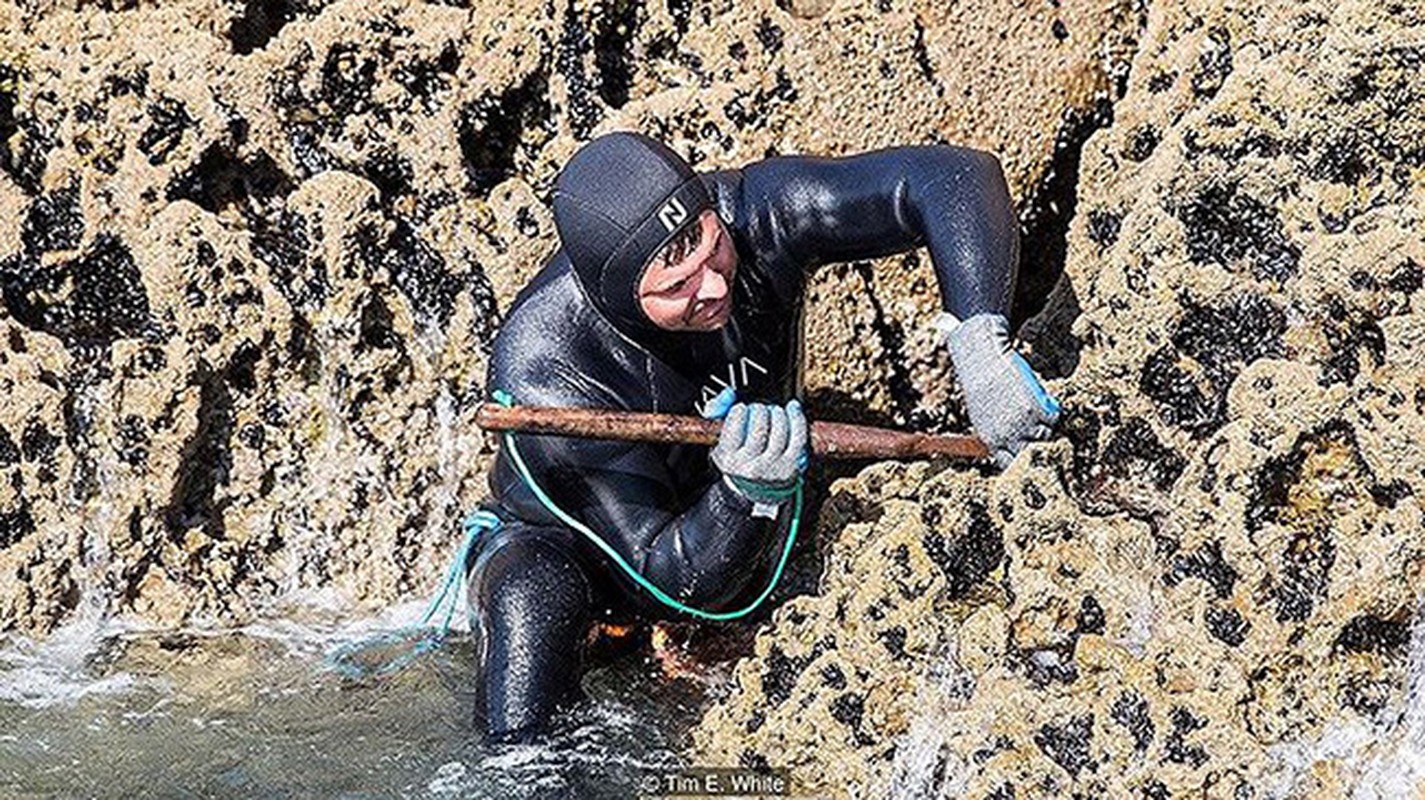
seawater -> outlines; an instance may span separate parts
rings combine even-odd
[[[320,627],[281,621],[235,630],[156,633],[109,628],[63,629],[40,643],[12,635],[0,642],[0,794],[5,797],[483,798],[630,797],[643,771],[687,766],[680,755],[687,733],[707,704],[706,685],[680,679],[666,680],[647,658],[636,653],[589,670],[583,683],[591,699],[558,718],[553,735],[539,745],[481,745],[474,715],[475,650],[467,632],[459,631],[400,670],[386,675],[350,677],[330,667],[333,649],[383,632],[378,623]]]

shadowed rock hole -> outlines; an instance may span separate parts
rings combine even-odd
[[[292,21],[300,8],[299,4],[290,0],[247,0],[242,15],[234,19],[229,31],[229,36],[234,54],[245,55],[265,47],[271,39],[277,36],[283,26]]]
[[[483,195],[514,174],[515,155],[524,131],[532,125],[547,125],[552,110],[548,100],[548,82],[545,73],[535,73],[516,86],[497,96],[485,96],[465,106],[460,112],[458,140],[473,190]]]
[[[599,95],[608,106],[615,109],[623,107],[628,101],[635,70],[631,45],[640,23],[639,14],[642,5],[626,0],[599,4],[593,36],[594,40],[595,65],[599,73]]]
[[[292,181],[264,151],[246,160],[237,157],[221,144],[213,144],[206,149],[197,164],[174,180],[167,189],[167,199],[173,201],[182,199],[192,201],[210,212],[215,213],[235,207],[250,216],[263,216],[270,201],[287,196],[295,187]]]
[[[187,442],[178,469],[178,479],[163,519],[171,540],[181,544],[187,531],[194,527],[201,527],[208,536],[217,539],[226,537],[221,509],[214,496],[218,485],[228,483],[232,465],[231,440],[234,424],[233,399],[222,377],[206,365],[201,365],[196,377],[200,387],[197,428]]]

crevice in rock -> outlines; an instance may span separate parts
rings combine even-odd
[[[913,45],[914,57],[918,68],[926,82],[932,86],[937,97],[944,97],[944,88],[936,74],[934,66],[931,61],[925,39],[925,28],[918,17],[914,20],[915,38]]]
[[[0,62],[0,168],[29,195],[37,195],[42,191],[41,180],[47,161],[47,151],[56,145],[53,135],[37,125],[35,119],[23,113],[16,114],[20,84],[26,77],[21,68]],[[14,147],[14,137],[19,134],[19,147]]]
[[[555,54],[555,70],[565,80],[568,118],[574,137],[581,140],[586,138],[601,116],[601,110],[594,98],[598,91],[589,78],[585,69],[584,56],[594,46],[593,38],[572,0],[565,9]]]
[[[498,95],[487,95],[468,104],[460,110],[458,139],[472,190],[483,195],[514,174],[516,153],[526,130],[532,126],[548,127],[552,110],[548,98],[548,75],[542,71],[536,71],[519,84]]]
[[[18,124],[14,113],[17,100],[18,84],[21,78],[19,71],[9,64],[0,63],[0,165],[10,176],[15,177],[14,157],[9,146],[10,139],[18,130]]]
[[[1133,58],[1147,24],[1146,2],[1136,2],[1131,9],[1136,17],[1128,52],[1119,51],[1103,66],[1108,89],[1096,97],[1091,107],[1067,109],[1056,133],[1053,154],[1047,167],[1019,205],[1021,241],[1021,263],[1011,304],[1010,327],[1033,347],[1030,363],[1047,378],[1066,377],[1076,369],[1083,343],[1069,331],[1080,310],[1077,293],[1064,272],[1067,250],[1067,232],[1077,206],[1077,181],[1085,143],[1095,132],[1114,123],[1114,105],[1126,95]],[[1038,260],[1030,264],[1025,255],[1030,255]]]
[[[878,296],[872,289],[875,281],[871,262],[860,261],[852,263],[852,267],[860,277],[866,288],[865,296],[870,302],[873,312],[871,323],[872,332],[886,354],[903,353],[905,337],[902,325],[887,313]],[[906,425],[922,398],[921,393],[914,387],[909,366],[904,358],[887,358],[888,376],[887,387],[891,395],[892,419],[896,425]]]
[[[1093,133],[1112,124],[1114,100],[1100,96],[1089,109],[1068,109],[1056,134],[1053,154],[1046,169],[1021,203],[1018,211],[1021,233],[1021,262],[1010,313],[1012,330],[1044,310],[1048,297],[1064,273],[1067,250],[1067,232],[1077,206],[1078,175],[1084,144]]]
[[[229,31],[229,36],[234,53],[241,55],[249,54],[266,46],[270,40],[277,36],[281,29],[295,18],[300,5],[290,0],[246,0],[242,15],[234,19]]]
[[[225,373],[226,382],[235,389],[246,394],[250,394],[257,389],[256,368],[265,348],[254,344],[245,338],[235,349]],[[264,336],[263,345],[270,343],[272,335],[269,330]]]
[[[605,104],[614,109],[622,108],[628,101],[636,67],[631,46],[640,23],[641,4],[626,0],[613,0],[598,5],[593,34],[595,65],[599,74],[599,94]]]
[[[218,540],[226,537],[221,506],[214,497],[217,486],[228,484],[232,463],[231,441],[234,425],[234,410],[233,399],[221,374],[203,362],[195,377],[200,389],[196,429],[186,444],[178,469],[178,479],[163,517],[170,539],[181,544],[187,531],[194,527],[201,527],[208,536]]]
[[[272,201],[284,198],[296,188],[293,182],[267,153],[261,151],[249,158],[240,158],[223,144],[213,144],[206,149],[197,164],[173,180],[167,187],[167,200],[190,200],[214,214],[234,207],[249,216],[262,216]]]

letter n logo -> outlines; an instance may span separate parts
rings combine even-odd
[[[659,220],[670,233],[687,218],[687,211],[677,197],[668,200],[659,211],[658,216]]]

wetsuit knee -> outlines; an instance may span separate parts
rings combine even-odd
[[[552,539],[541,530],[517,525],[503,529],[481,548],[467,579],[479,661],[477,705],[488,739],[499,741],[523,741],[541,734],[555,711],[582,696],[579,686],[582,671],[584,642],[591,617],[590,585],[581,565],[574,560],[567,545]]]

